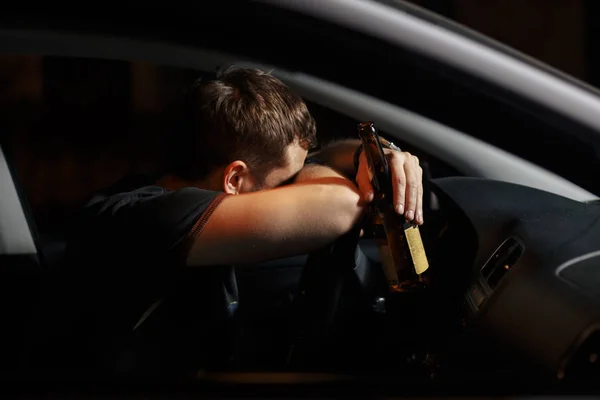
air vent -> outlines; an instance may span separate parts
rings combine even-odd
[[[491,289],[495,289],[500,283],[506,274],[516,263],[523,253],[524,249],[520,242],[513,238],[509,238],[500,246],[482,269],[482,274]]]

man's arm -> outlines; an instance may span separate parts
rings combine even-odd
[[[334,169],[350,179],[354,179],[357,172],[354,162],[354,156],[356,151],[361,144],[360,140],[351,139],[345,140],[336,141],[325,146],[319,150],[309,154],[309,158],[314,158],[330,166]]]
[[[394,196],[393,202],[397,213],[405,216],[408,221],[413,221],[419,224],[423,224],[422,199],[423,195],[422,172],[418,158],[407,152],[384,149],[390,167]],[[361,140],[344,140],[335,142],[312,154],[309,156],[330,166],[351,179],[355,179],[363,196],[368,199],[372,198],[373,190],[369,176],[367,162],[364,152],[360,155],[358,172],[356,168],[354,158],[357,150],[361,144]]]
[[[301,171],[293,184],[269,190],[226,197],[213,213],[204,228],[195,239],[188,254],[186,262],[189,266],[242,264],[260,262],[283,257],[307,253],[327,245],[351,229],[357,222],[364,210],[365,204],[354,184],[330,168],[317,165],[308,165]]]

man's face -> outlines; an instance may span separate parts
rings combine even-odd
[[[287,146],[285,158],[286,161],[284,166],[282,167],[275,168],[268,173],[261,185],[254,183],[243,188],[245,192],[253,192],[261,190],[273,188],[281,185],[292,179],[303,167],[309,150],[304,149],[299,143],[295,142]]]

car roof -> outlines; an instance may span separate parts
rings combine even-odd
[[[478,31],[472,29],[456,21],[452,20],[420,6],[403,0],[372,0],[375,2],[389,6],[423,20],[440,26],[448,30],[510,56],[535,67],[558,78],[565,80],[574,85],[580,88],[591,92],[596,95],[600,96],[600,89],[593,86],[542,61],[532,57],[516,49],[494,39]]]

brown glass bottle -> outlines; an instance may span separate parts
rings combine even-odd
[[[369,121],[358,124],[358,131],[368,163],[373,187],[375,194],[374,206],[379,222],[383,224],[387,240],[379,241],[379,248],[385,275],[391,292],[408,292],[422,290],[426,285],[425,273],[429,267],[418,226],[406,221],[405,217],[395,212],[393,205],[393,194],[389,166],[375,127],[373,123]]]

